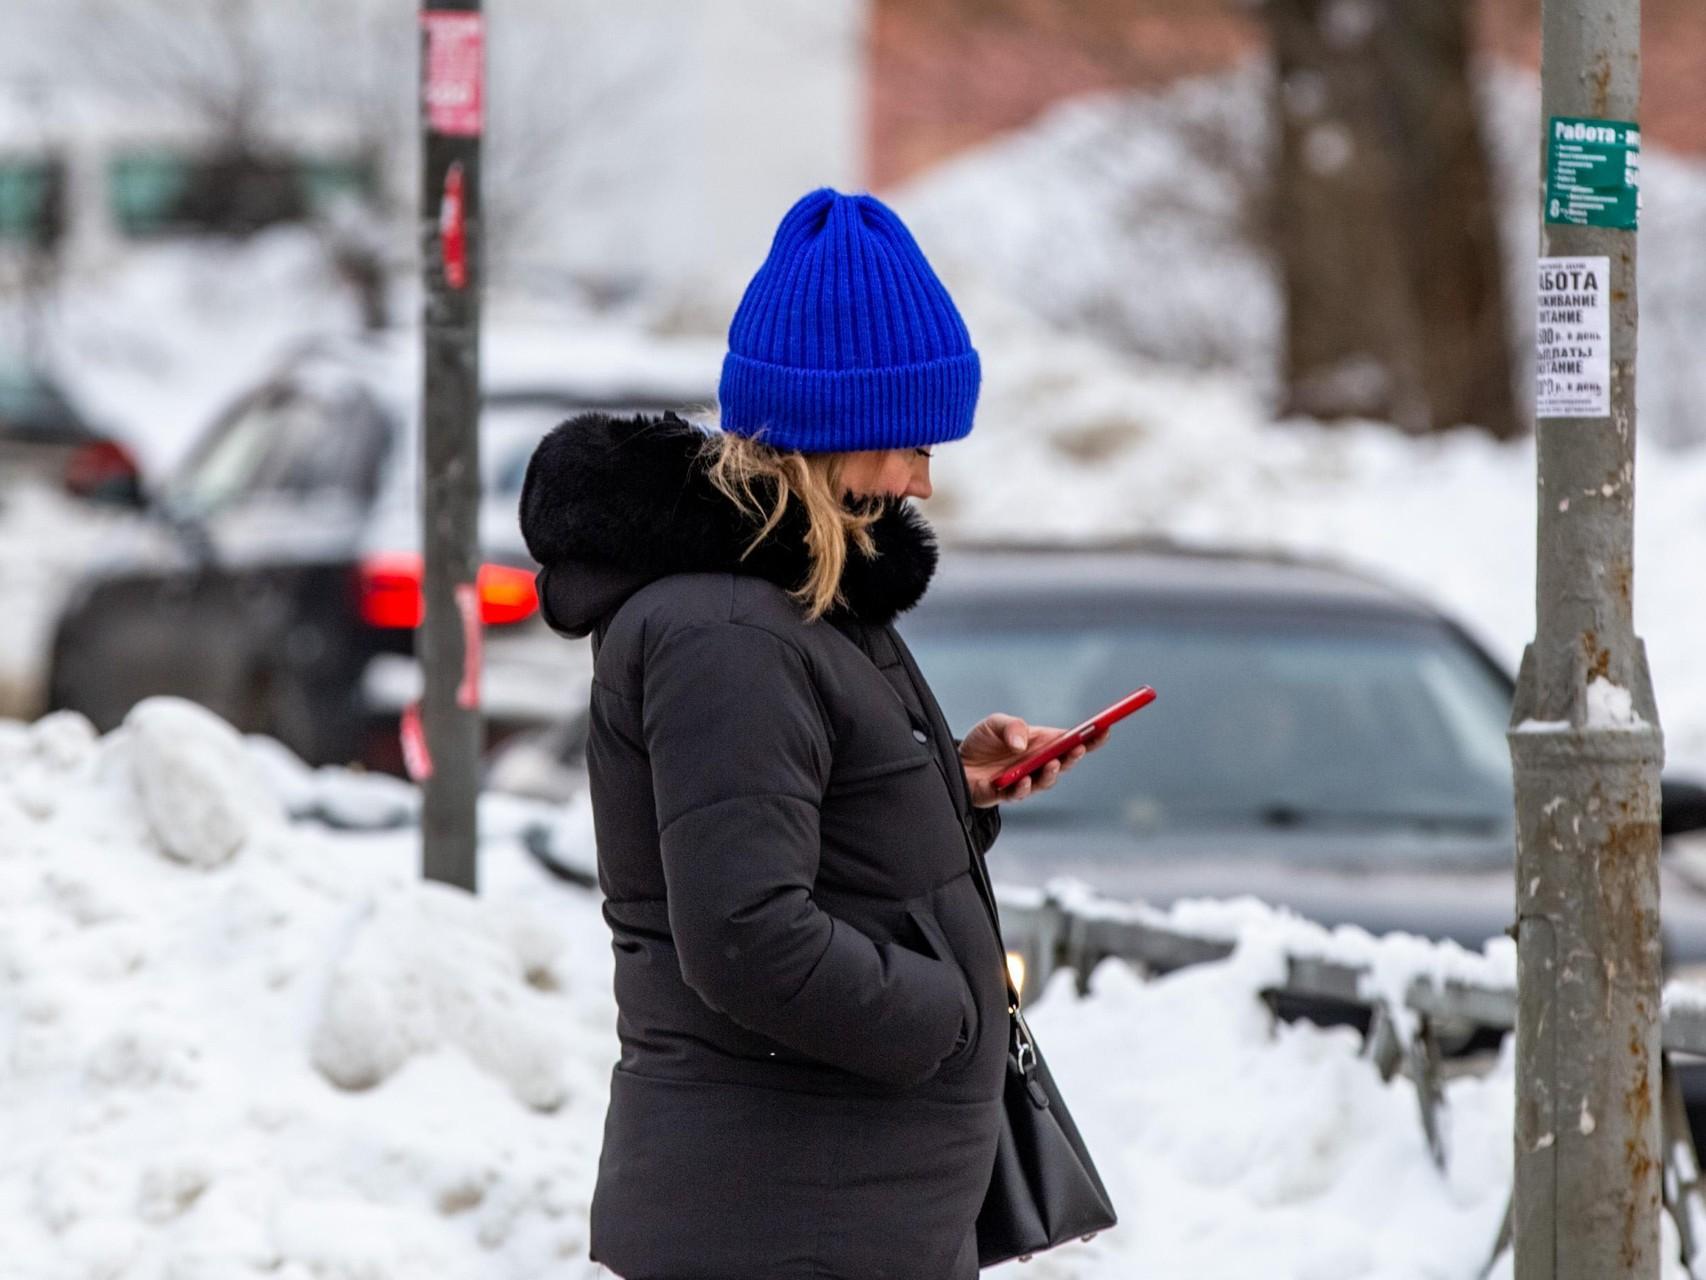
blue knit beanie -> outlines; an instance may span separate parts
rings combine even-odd
[[[981,370],[964,322],[905,225],[889,207],[869,194],[846,195],[824,186],[800,198],[781,220],[767,258],[749,284],[733,318],[719,388],[721,428],[781,448],[812,452],[914,447],[963,438],[972,428]]]

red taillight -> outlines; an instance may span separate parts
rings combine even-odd
[[[412,629],[420,624],[424,610],[422,590],[423,578],[423,561],[417,553],[382,553],[369,556],[361,562],[358,574],[359,613],[363,621],[375,627]]]
[[[412,629],[419,625],[423,616],[423,559],[416,553],[378,553],[362,560],[358,575],[359,612],[364,622],[376,627]],[[531,616],[537,607],[534,576],[527,570],[506,565],[483,564],[478,571],[477,582],[483,625],[498,626],[520,622]]]
[[[524,569],[506,565],[484,564],[479,570],[477,582],[483,624],[496,626],[520,622],[531,616],[537,608],[536,584],[534,574]]]
[[[102,439],[79,446],[68,458],[64,475],[64,487],[74,496],[88,498],[112,497],[135,491],[139,482],[138,468],[134,457],[126,447],[115,441]]]

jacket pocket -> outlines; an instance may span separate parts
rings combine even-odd
[[[940,1070],[945,1073],[971,1055],[977,1045],[981,1020],[969,979],[934,914],[925,908],[908,908],[907,914],[924,938],[935,957],[951,967],[958,979],[963,1017],[962,1040],[944,1061]]]
[[[827,788],[832,793],[851,786],[925,767],[931,762],[932,756],[928,751],[914,754],[880,759],[833,770]]]

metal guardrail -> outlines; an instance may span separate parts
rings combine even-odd
[[[1069,968],[1077,971],[1081,993],[1093,966],[1103,958],[1117,957],[1157,973],[1224,959],[1233,954],[1235,943],[1177,929],[1148,919],[1122,919],[1111,911],[1086,913],[1045,892],[1038,901],[1034,891],[1023,892],[996,885],[1003,932],[1010,946],[1024,958],[1027,988],[1038,990],[1056,969]],[[1405,993],[1404,1004],[1414,1013],[1439,1024],[1509,1030],[1515,1027],[1516,997],[1515,987],[1448,980],[1438,985],[1426,978],[1417,978]],[[1362,1005],[1375,1012],[1376,999],[1368,994],[1369,970],[1328,958],[1299,954],[1286,957],[1287,979],[1271,993]],[[1702,990],[1699,1003],[1667,1003],[1663,1010],[1662,1046],[1666,1052],[1706,1057],[1706,990]]]
[[[1415,1085],[1419,1119],[1436,1168],[1446,1170],[1442,1037],[1482,1028],[1509,1032],[1516,1024],[1515,982],[1413,979],[1402,992],[1403,1011],[1389,1008],[1387,996],[1376,993],[1370,968],[1323,955],[1285,951],[1283,980],[1265,989],[1262,994],[1363,1007],[1371,1016],[1364,1052],[1387,1081],[1401,1073]],[[1089,974],[1103,958],[1119,958],[1154,973],[1227,959],[1236,951],[1236,942],[1171,926],[1143,907],[996,885],[1003,937],[1024,962],[1024,988],[1035,993],[1058,969],[1073,969],[1079,994],[1087,994]],[[1668,1000],[1662,1011],[1662,1130],[1664,1203],[1677,1228],[1683,1264],[1690,1275],[1706,1275],[1695,1268],[1706,1240],[1695,1224],[1706,1220],[1706,1198],[1700,1164],[1671,1054],[1706,1057],[1706,990],[1698,1000]],[[1485,1278],[1512,1241],[1513,1209],[1508,1199],[1504,1218],[1481,1275]]]

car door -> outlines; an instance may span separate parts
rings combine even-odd
[[[333,740],[344,727],[348,688],[360,659],[350,652],[352,623],[350,575],[390,442],[391,426],[374,401],[357,385],[328,385],[278,387],[260,409],[268,441],[245,480],[204,519],[211,554],[191,599],[198,660],[196,698],[247,731],[271,733],[311,760],[342,758],[343,749]]]

